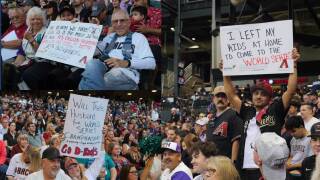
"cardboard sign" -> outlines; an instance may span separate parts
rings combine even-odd
[[[102,30],[102,26],[100,26],[88,23],[74,23],[67,21],[54,21],[51,22],[37,51],[36,57],[39,57],[70,65],[82,68],[84,68],[87,62],[92,59],[95,51],[98,40]]]
[[[223,75],[226,76],[247,75],[262,74],[269,74],[292,73],[294,64],[291,55],[293,47],[293,39],[292,20],[286,20],[284,21],[280,21],[256,24],[238,25],[221,27],[220,29],[221,53],[223,61]]]
[[[93,158],[97,157],[99,152],[100,152],[102,140],[102,133],[104,121],[106,114],[108,104],[108,100],[104,99],[71,94],[70,96],[64,129],[64,139],[61,144],[60,151],[61,155],[73,157],[86,158]]]

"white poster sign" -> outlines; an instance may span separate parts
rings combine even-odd
[[[228,76],[246,75],[265,74],[293,73],[293,61],[291,57],[291,53],[293,48],[293,39],[292,20],[286,20],[284,21],[279,21],[264,23],[229,26],[225,26],[220,28],[221,53],[223,61],[223,75]]]
[[[18,49],[11,49],[5,48],[1,48],[1,50],[2,60],[5,61],[12,58],[17,56]],[[16,31],[13,31],[11,32],[4,37],[3,36],[2,41],[7,42],[9,41],[18,40],[18,38],[15,32]]]
[[[93,158],[97,157],[99,152],[101,148],[102,138],[102,133],[104,121],[106,114],[108,104],[108,100],[99,98],[83,96],[74,94],[71,94],[70,96],[64,129],[64,138],[61,144],[60,151],[61,155],[73,157],[86,158]]]
[[[39,47],[35,56],[39,57],[70,65],[82,68],[84,68],[87,62],[93,58],[94,52],[96,48],[97,42],[102,30],[102,26],[97,25],[88,23],[74,23],[67,21],[55,21],[51,22]]]

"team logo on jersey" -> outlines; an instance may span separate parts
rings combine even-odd
[[[264,114],[260,122],[260,129],[261,127],[270,126],[274,126],[276,123],[275,117],[267,114]]]
[[[228,122],[223,122],[214,130],[213,134],[216,135],[220,136],[227,137],[228,126]]]

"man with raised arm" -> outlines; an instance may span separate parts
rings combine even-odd
[[[281,98],[273,100],[273,92],[272,87],[266,82],[258,83],[251,88],[253,106],[246,106],[238,96],[232,83],[231,77],[227,76],[223,76],[225,91],[230,102],[233,108],[237,111],[244,122],[244,129],[240,144],[238,160],[236,164],[244,180],[252,180],[259,179],[261,176],[258,166],[254,163],[253,156],[253,150],[250,146],[255,143],[256,138],[260,137],[261,133],[270,132],[276,132],[279,136],[285,120],[285,116],[288,110],[290,101],[296,91],[297,81],[297,60],[301,57],[296,48],[292,49],[292,58],[294,62],[294,72],[289,75],[288,82],[288,86],[286,92],[284,92]]]

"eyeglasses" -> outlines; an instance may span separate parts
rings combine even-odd
[[[226,94],[224,93],[219,93],[215,95],[215,97],[220,98],[227,98]]]
[[[18,16],[13,16],[8,18],[11,20],[17,19],[16,20],[21,18]]]
[[[116,20],[112,20],[112,24],[116,24],[121,23],[122,24],[128,21],[130,19],[114,19]]]

